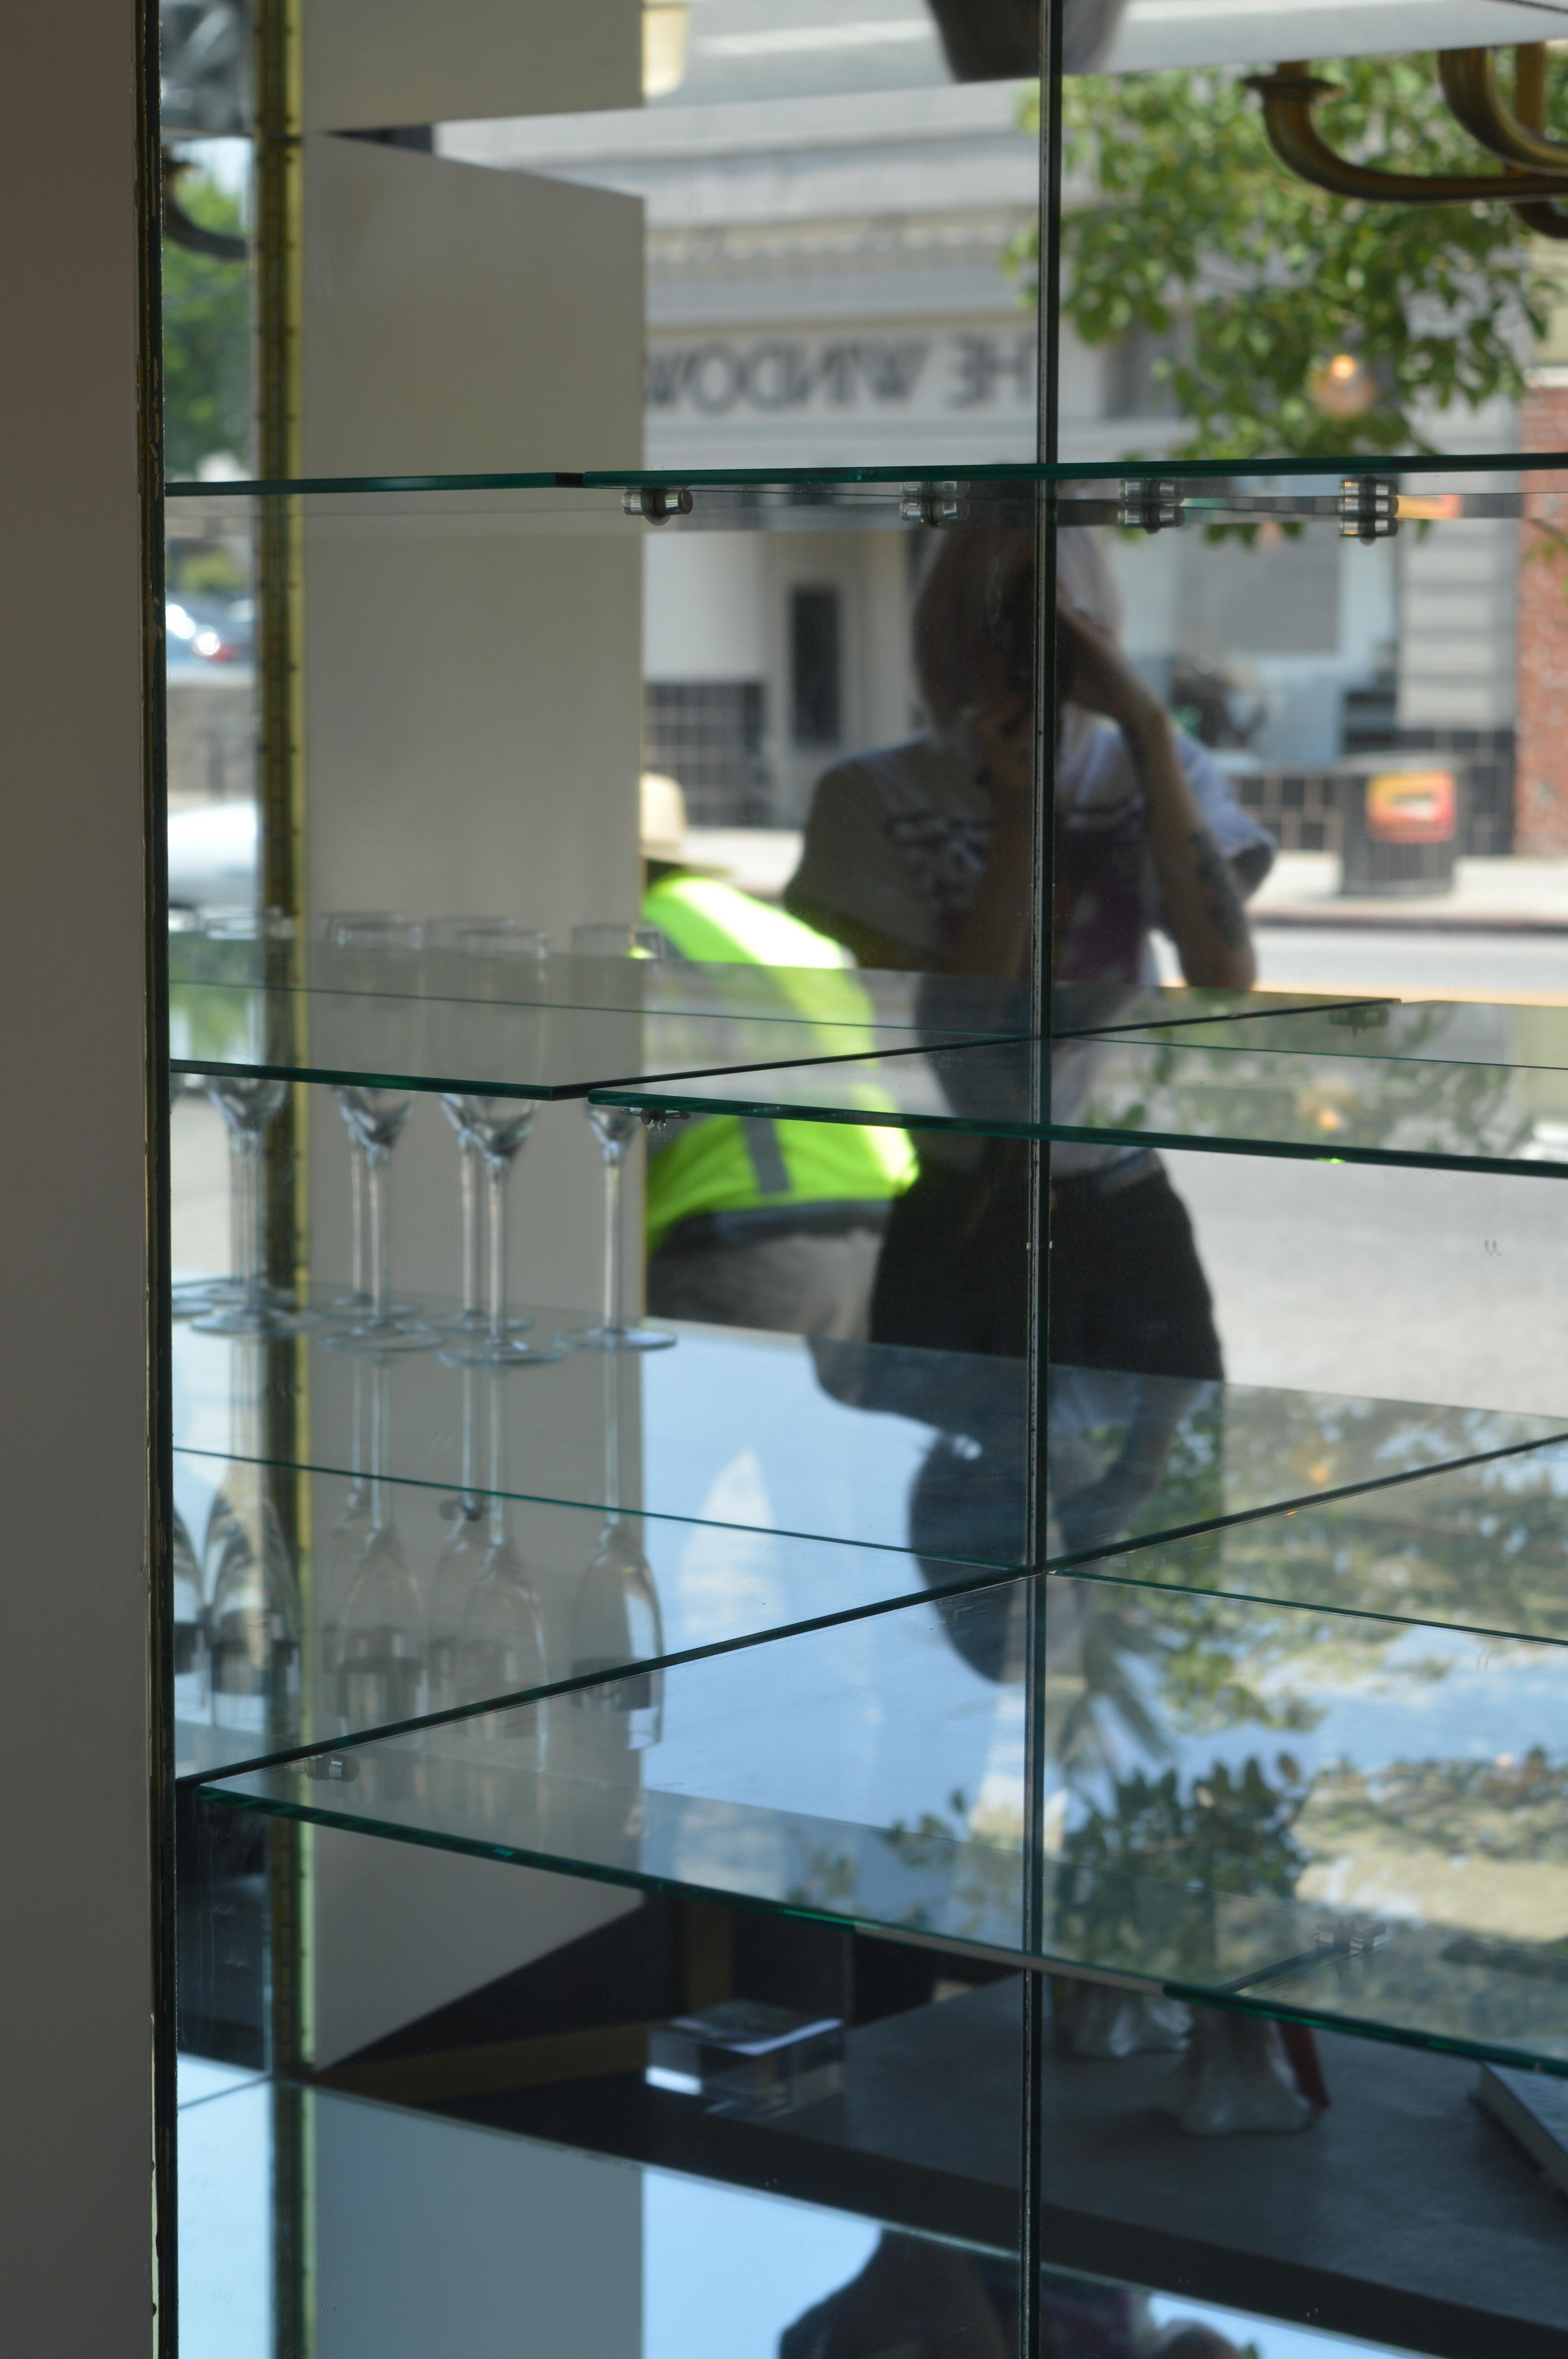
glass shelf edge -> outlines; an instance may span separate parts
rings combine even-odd
[[[1462,453],[1430,452],[1355,453],[1338,457],[1275,456],[1175,458],[1121,457],[1095,460],[977,462],[962,460],[930,460],[892,466],[705,469],[495,471],[468,473],[234,479],[219,482],[177,479],[164,485],[168,501],[311,496],[361,496],[416,493],[553,490],[635,491],[673,485],[705,489],[961,483],[1033,485],[1108,481],[1209,480],[1408,474],[1526,473],[1568,467],[1567,450]]]
[[[784,1917],[904,1941],[915,1947],[995,1962],[1018,1972],[1087,1980],[1233,2013],[1260,2016],[1424,2052],[1443,2053],[1568,2080],[1568,2060],[1498,2041],[1468,2038],[1326,2008],[1315,2011],[1294,2001],[1273,2003],[1248,1993],[1108,1969],[1053,1951],[1035,1952],[913,1925],[889,1923],[868,1912],[810,1904],[805,1898],[778,1898],[628,1866],[616,1868],[552,1852],[387,1822],[373,1822],[330,1805],[228,1791],[228,1778],[209,1776],[199,1788],[204,1799],[264,1817],[327,1827],[376,1840],[450,1852],[632,1890],[668,1894],[771,1918]],[[228,1777],[255,1774],[238,1767]]]
[[[1562,1432],[1385,1476],[1303,1494],[1195,1523],[1130,1537],[1095,1552],[1047,1557],[1032,1574],[1030,1566],[948,1558],[955,1578],[815,1615],[799,1616],[659,1655],[631,1658],[614,1669],[498,1693],[435,1712],[278,1746],[236,1760],[220,1773],[210,1768],[182,1772],[174,1782],[189,1787],[348,1753],[398,1736],[417,1734],[657,1672],[863,1623],[942,1600],[974,1595],[1034,1577],[1097,1581],[1110,1586],[1337,1615],[1351,1619],[1460,1630],[1504,1641],[1526,1636],[1532,1644],[1568,1646],[1568,1638],[1483,1624],[1312,1600],[1296,1600],[1232,1587],[1141,1579],[1135,1561],[1141,1552],[1217,1532],[1287,1517],[1311,1506],[1386,1494],[1440,1476],[1529,1456],[1568,1441],[1567,1428]],[[176,1446],[176,1456],[347,1476],[346,1470]],[[864,1546],[892,1557],[904,1553],[890,1543],[848,1543],[816,1535],[769,1529],[771,1536],[834,1547]],[[395,1488],[442,1491],[449,1485],[430,1478],[389,1474],[381,1478]],[[519,1505],[579,1506],[525,1493],[494,1494],[476,1484],[476,1496],[501,1495]],[[634,1509],[636,1521],[695,1528],[697,1519]],[[1125,1559],[1135,1560],[1124,1574],[1095,1568]],[[702,1527],[752,1534],[759,1527],[702,1524]]]

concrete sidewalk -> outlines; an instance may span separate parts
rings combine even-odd
[[[1339,895],[1339,858],[1333,853],[1281,853],[1265,884],[1248,907],[1253,926],[1464,931],[1568,933],[1568,860],[1513,856],[1460,859],[1454,890],[1441,897],[1371,898]]]
[[[1339,895],[1339,858],[1334,853],[1281,853],[1262,888],[1249,905],[1254,926],[1512,933],[1568,933],[1568,860],[1508,856],[1459,860],[1453,892],[1417,898],[1350,898]],[[777,901],[799,861],[802,838],[798,831],[693,828],[687,836],[687,856],[727,875],[734,884],[763,899]]]

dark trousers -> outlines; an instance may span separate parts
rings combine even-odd
[[[1119,1188],[1091,1178],[1065,1178],[1053,1186],[1048,1357],[1054,1364],[1206,1380],[1224,1374],[1210,1297],[1186,1212],[1158,1163]],[[871,1331],[873,1342],[1022,1357],[1026,1348],[1030,1277],[1028,1234],[1028,1149],[1019,1142],[989,1141],[976,1173],[929,1165],[892,1209],[872,1298]]]

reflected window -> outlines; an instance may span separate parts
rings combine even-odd
[[[797,587],[790,596],[790,636],[792,738],[797,747],[836,747],[842,739],[841,602],[838,589],[830,587]]]

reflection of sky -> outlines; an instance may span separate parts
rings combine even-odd
[[[645,1758],[645,1782],[660,1788],[879,1827],[932,1813],[951,1821],[950,1795],[958,1788],[972,1805],[995,1756],[1006,1756],[1019,1710],[1016,1691],[1000,1690],[969,1668],[953,1648],[934,1609],[921,1605],[674,1671],[666,1678],[663,1741]]]
[[[750,1457],[757,1471],[745,1520],[901,1545],[905,1538],[908,1488],[931,1440],[930,1430],[905,1419],[843,1406],[821,1389],[809,1352],[795,1339],[719,1338],[687,1331],[677,1347],[643,1370],[643,1416],[646,1506],[654,1512],[690,1515],[714,1512],[706,1504],[714,1491],[733,1484],[736,1463]]]
[[[271,2301],[271,2091],[234,2069],[182,2057],[179,2063],[179,2112],[178,2127],[178,2277],[179,2338],[184,2359],[272,2359]]]
[[[643,2328],[642,2359],[775,2359],[781,2333],[816,2304],[859,2274],[879,2239],[876,2226],[847,2215],[651,2169],[643,2179]]]
[[[1126,1677],[1169,1739],[1169,1751],[1153,1754],[1135,1743],[1121,1720],[1105,1712],[1100,1727],[1112,1738],[1120,1767],[1177,1768],[1183,1782],[1218,1762],[1237,1768],[1254,1756],[1269,1769],[1281,1753],[1288,1753],[1309,1776],[1342,1762],[1367,1772],[1398,1762],[1485,1760],[1507,1754],[1518,1758],[1536,1745],[1558,1758],[1568,1745],[1568,1647],[1492,1641],[1461,1631],[1425,1626],[1403,1629],[1373,1669],[1324,1665],[1319,1625],[1303,1616],[1302,1654],[1257,1683],[1272,1704],[1298,1701],[1317,1716],[1307,1729],[1271,1729],[1250,1718],[1209,1732],[1173,1728],[1156,1670],[1144,1664],[1127,1664]],[[1358,1625],[1346,1619],[1344,1643],[1356,1645]],[[1244,1656],[1238,1675],[1248,1677]]]
[[[896,1547],[905,1544],[909,1486],[931,1442],[931,1429],[905,1418],[846,1407],[820,1388],[809,1352],[797,1339],[685,1332],[675,1350],[649,1355],[640,1369],[644,1506],[650,1513],[739,1521]],[[222,1451],[233,1446],[230,1391],[240,1355],[180,1324],[175,1330],[173,1407],[176,1448]],[[461,1375],[421,1355],[420,1365],[394,1372],[393,1471],[434,1472],[425,1422],[458,1427]],[[565,1388],[581,1376],[578,1365],[531,1372],[516,1388],[513,1412],[517,1440],[507,1454],[514,1484],[525,1489],[531,1462],[524,1421],[538,1403],[537,1386]],[[319,1361],[316,1379],[323,1388],[343,1384],[339,1369]],[[546,1328],[568,1315],[542,1310],[538,1321]],[[531,1486],[549,1495],[553,1485],[541,1479]],[[199,1487],[211,1477],[187,1468]]]

